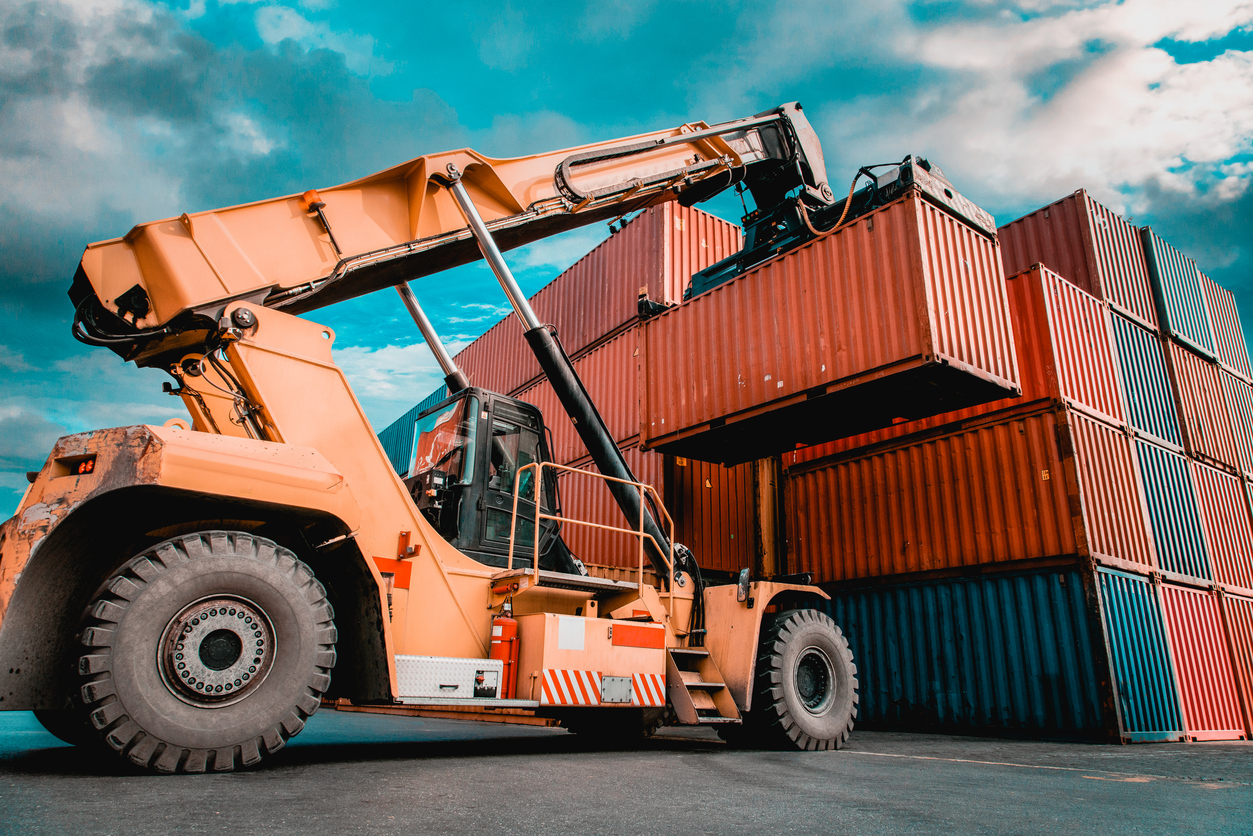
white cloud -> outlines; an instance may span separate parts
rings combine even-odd
[[[334,360],[344,372],[357,397],[377,430],[381,429],[443,383],[443,374],[426,343],[391,345],[376,348],[352,346],[334,349]],[[456,355],[467,343],[462,340],[445,340],[446,347],[451,355]]]
[[[359,75],[385,75],[392,71],[392,65],[374,55],[375,41],[373,37],[334,30],[327,23],[311,21],[296,11],[282,6],[266,5],[256,10],[255,23],[258,33],[264,42],[273,45],[289,38],[307,49],[328,49],[344,55],[348,69]]]

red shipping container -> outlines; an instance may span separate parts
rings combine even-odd
[[[1107,310],[1099,300],[1039,264],[1006,280],[1018,368],[1023,391],[1021,397],[1005,399],[916,421],[899,423],[884,429],[797,450],[784,456],[786,466],[874,444],[1034,402],[1047,400],[1065,403],[1108,422],[1121,425],[1125,417]]]
[[[1130,437],[1123,431],[1069,409],[1050,409],[1023,417],[988,417],[981,427],[888,449],[789,472],[785,488],[792,571],[812,571],[820,581],[836,581],[1068,555],[1091,556],[1114,567],[1145,573],[1156,565]]]
[[[1197,355],[1178,343],[1167,339],[1165,343],[1167,363],[1180,416],[1186,451],[1192,456],[1223,468],[1238,469],[1239,458],[1218,364]]]
[[[646,210],[535,294],[530,301],[540,321],[553,325],[567,353],[574,357],[636,319],[640,288],[647,288],[651,300],[667,304],[678,304],[693,274],[741,250],[742,236],[738,227],[698,209],[668,203]],[[503,393],[515,392],[540,377],[541,371],[523,337],[522,327],[511,313],[459,353],[455,359],[474,385]]]
[[[1191,462],[1208,549],[1216,580],[1221,584],[1253,594],[1253,518],[1250,514],[1249,497],[1243,479],[1198,462]]]
[[[1230,653],[1215,592],[1162,583],[1161,589],[1169,642],[1175,666],[1188,738],[1195,740],[1244,739],[1246,735]]]
[[[678,460],[655,452],[643,452],[637,447],[627,447],[623,453],[636,478],[655,487],[675,523],[675,540],[689,547],[703,569],[731,573],[755,565],[755,510],[751,464],[729,468],[702,462]],[[621,512],[601,480],[564,474],[560,477],[563,517],[628,528]],[[630,567],[638,563],[637,539],[627,535],[571,524],[563,527],[562,535],[574,553],[584,561],[607,566]],[[598,471],[590,461],[581,461],[574,466],[594,472]]]
[[[1231,421],[1233,438],[1240,469],[1246,478],[1253,478],[1253,387],[1223,370],[1219,375],[1229,417]]]
[[[830,234],[769,262],[643,324],[641,438],[645,447],[703,460],[736,463],[893,424],[895,417],[920,418],[1018,393],[1018,379],[1004,283],[996,243],[912,193]]]
[[[1225,370],[1247,381],[1253,380],[1253,371],[1234,296],[1231,291],[1219,285],[1199,270],[1199,277],[1215,339],[1215,347],[1218,360]]]
[[[1220,593],[1220,601],[1235,678],[1240,697],[1246,735],[1253,739],[1253,598]]]
[[[1081,190],[998,229],[1005,271],[1013,275],[1039,262],[1154,331],[1158,325],[1154,300],[1139,233],[1133,226]]]
[[[574,361],[575,369],[612,436],[621,445],[630,445],[639,433],[638,330],[631,328]],[[548,381],[542,379],[515,396],[535,405],[542,411],[546,425],[552,432],[553,459],[560,463],[569,463],[590,455]]]

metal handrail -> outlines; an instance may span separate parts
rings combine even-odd
[[[510,532],[508,569],[512,570],[513,564],[521,478],[524,471],[534,470],[535,512],[533,563],[533,574],[535,585],[539,584],[539,545],[541,520],[551,520],[629,534],[639,539],[638,563],[638,584],[644,586],[645,539],[650,540],[665,559],[671,579],[674,571],[674,523],[656,491],[651,485],[596,473],[571,466],[539,461],[527,464],[518,469],[515,475]],[[559,515],[543,513],[541,509],[542,501],[543,468],[547,468],[634,486],[640,494],[640,517],[638,530],[618,527],[574,519],[567,519]],[[660,510],[669,533],[669,548],[664,551],[654,537],[643,529],[646,516],[644,497],[646,492],[656,500],[655,507]],[[673,611],[674,584],[672,580],[669,584],[670,611]]]

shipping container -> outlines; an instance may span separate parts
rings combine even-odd
[[[1139,487],[1130,437],[1123,431],[1065,407],[1012,418],[988,417],[985,425],[920,441],[907,440],[865,453],[852,453],[788,470],[785,491],[790,570],[813,572],[820,581],[840,581],[1066,555],[1089,556],[1106,563],[1145,572],[1155,567],[1144,498]]]
[[[1212,464],[1234,470],[1239,467],[1239,457],[1221,377],[1223,373],[1216,362],[1202,357],[1172,340],[1165,340],[1168,367],[1181,419],[1185,449],[1192,456]]]
[[[1210,568],[1190,461],[1183,456],[1144,439],[1135,439],[1137,461],[1148,512],[1159,571],[1187,579],[1212,580],[1213,575]]]
[[[411,463],[414,428],[417,418],[422,412],[444,400],[448,397],[447,385],[442,385],[378,434],[379,439],[395,471],[403,477],[407,475]]]
[[[1130,428],[1138,435],[1181,451],[1183,447],[1183,438],[1179,426],[1176,402],[1166,365],[1164,348],[1158,336],[1116,313],[1111,313],[1111,325],[1123,386],[1123,394]]]
[[[1112,737],[1116,722],[1111,699],[1102,699],[1109,682],[1099,621],[1092,616],[1094,606],[1080,570],[1068,568],[1058,571],[946,580],[854,590],[830,588],[831,602],[822,604],[847,637],[858,668],[860,702],[858,727],[1106,740]]]
[[[1234,296],[1230,290],[1219,285],[1202,272],[1198,271],[1198,276],[1206,303],[1206,307],[1213,331],[1216,355],[1225,370],[1247,381],[1253,381],[1253,371],[1251,367],[1249,354]]]
[[[1150,329],[1157,329],[1157,319],[1143,252],[1136,229],[1116,214],[1096,201],[1083,189],[998,229],[1006,273],[1015,274],[1036,263],[1041,263],[1096,297],[1108,301],[1113,308]]]
[[[1158,236],[1148,227],[1143,227],[1140,231],[1150,278],[1159,313],[1162,332],[1211,358],[1214,354],[1213,334],[1197,268],[1194,262]]]
[[[1223,370],[1219,375],[1228,415],[1231,422],[1232,433],[1240,470],[1247,478],[1253,478],[1253,386]]]
[[[898,418],[916,419],[1017,394],[1019,386],[1005,286],[996,243],[910,192],[903,198],[645,322],[642,328],[641,436],[644,447],[702,460],[734,464],[890,425]]]
[[[738,227],[698,209],[669,203],[644,211],[529,299],[540,321],[554,326],[567,353],[575,357],[636,320],[639,294],[645,288],[653,301],[664,304],[679,303],[693,273],[740,251],[742,238]],[[473,385],[508,395],[538,380],[542,371],[524,339],[521,325],[511,313],[454,357]]]
[[[1155,585],[1146,579],[1113,570],[1099,569],[1097,573],[1107,657],[1110,661],[1120,736],[1127,742],[1177,741],[1184,739],[1184,727],[1175,674],[1164,624],[1160,597]]]
[[[1202,522],[1215,581],[1226,586],[1253,594],[1253,519],[1250,515],[1249,498],[1245,482],[1240,478],[1198,462],[1192,462],[1191,466],[1197,489]]]
[[[1220,593],[1219,598],[1229,648],[1233,662],[1233,671],[1240,697],[1246,735],[1253,739],[1253,598]]]
[[[574,367],[613,438],[621,444],[630,444],[639,433],[639,386],[637,329],[633,327],[575,360]],[[517,398],[536,405],[544,416],[546,426],[552,431],[552,454],[557,463],[568,463],[589,455],[586,448],[549,382],[542,380],[515,394]]]
[[[756,550],[754,535],[755,513],[751,465],[729,468],[690,460],[680,463],[659,453],[642,451],[635,445],[622,451],[637,480],[653,485],[674,522],[676,541],[689,547],[703,570],[726,574],[753,566]],[[563,474],[560,478],[563,517],[626,528],[625,519],[602,480]],[[629,567],[638,565],[638,538],[571,524],[564,526],[561,535],[579,558],[599,565]],[[573,465],[597,473],[595,465],[585,459]]]
[[[1245,738],[1245,728],[1232,667],[1232,662],[1215,591],[1163,584],[1161,590],[1169,640],[1176,671],[1187,734],[1192,740],[1225,740]]]

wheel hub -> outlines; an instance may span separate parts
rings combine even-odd
[[[811,714],[817,715],[825,713],[830,707],[834,698],[834,669],[827,655],[821,648],[810,646],[801,651],[797,664],[795,678],[797,692],[805,709]]]
[[[159,650],[159,665],[165,685],[180,699],[194,705],[206,707],[220,707],[244,699],[263,681],[271,666],[275,653],[273,628],[263,610],[253,602],[233,595],[199,600],[183,609],[167,626]]]

